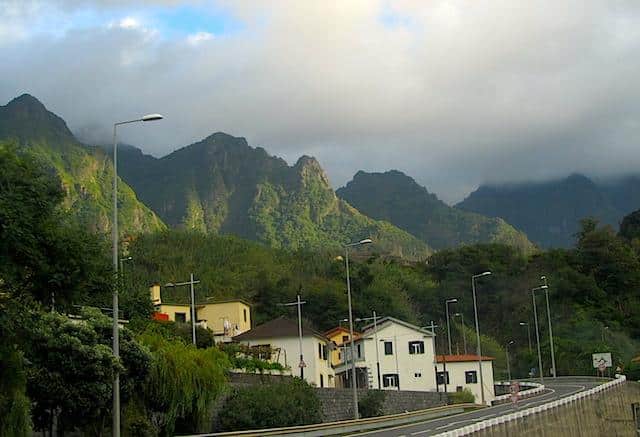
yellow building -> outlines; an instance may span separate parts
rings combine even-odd
[[[343,344],[349,342],[350,338],[350,331],[346,327],[338,326],[322,334],[337,346],[331,349],[331,365],[336,366],[340,364],[343,358]],[[354,336],[358,339],[358,333],[354,331]]]
[[[251,329],[251,318],[250,303],[240,299],[231,300],[198,302],[195,307],[196,315],[196,320],[199,325],[212,330],[217,341],[230,341],[231,337],[238,335]],[[191,323],[191,312],[189,304],[162,302],[160,284],[155,284],[150,287],[151,299],[156,311],[155,318],[159,320],[167,320],[185,323]]]

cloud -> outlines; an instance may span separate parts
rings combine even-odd
[[[45,32],[0,45],[0,55],[4,60],[0,96],[5,101],[22,92],[31,92],[67,120],[72,128],[91,141],[105,141],[113,121],[150,112],[162,112],[167,119],[152,126],[132,126],[122,130],[123,139],[159,156],[219,130],[243,137],[292,162],[301,154],[316,155],[337,187],[360,169],[381,171],[392,168],[403,170],[448,201],[458,200],[481,182],[549,178],[580,171],[598,176],[640,170],[636,139],[640,133],[640,57],[640,5],[636,1],[548,0],[533,2],[511,0],[357,1],[309,1],[195,3],[201,8],[222,8],[243,23],[242,31],[210,37],[211,33],[195,27],[188,35],[173,38],[161,30],[151,35],[144,26],[72,26],[62,35],[51,39]],[[130,7],[124,2],[93,1],[92,9],[136,18],[155,8],[184,7],[176,2],[137,1]],[[56,1],[58,11],[79,10],[81,1]]]
[[[188,36],[187,39],[188,43],[192,45],[197,45],[203,42],[211,40],[214,36],[213,34],[208,32],[201,31],[196,33],[195,33]]]

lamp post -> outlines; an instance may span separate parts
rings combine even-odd
[[[190,285],[190,310],[191,314],[192,336],[192,342],[195,347],[196,345],[196,321],[195,300],[195,296],[194,285],[201,282],[198,280],[194,280],[194,276],[192,272],[190,275],[190,280],[186,282],[176,283],[169,283],[165,284],[165,287],[174,287]]]
[[[534,316],[537,346],[540,379],[541,383],[544,383],[544,378],[542,364],[540,342],[538,321],[536,303],[535,296],[535,292],[541,290],[548,288],[546,285],[541,285],[543,286],[536,287],[532,289],[532,296]]]
[[[530,327],[530,326],[528,322],[522,322],[523,321],[519,322],[520,327],[521,326],[526,326],[527,328],[528,336],[528,340],[529,352],[533,351],[532,350],[531,336]]]
[[[508,376],[508,380],[511,381],[511,372],[510,365],[509,350],[509,346],[515,343],[513,340],[507,343],[505,348],[506,354],[506,360]]]
[[[456,303],[458,302],[457,298],[453,298],[445,300],[446,316],[447,327],[448,345],[449,355],[452,355],[451,334],[450,328],[449,309],[449,304],[452,303]]]
[[[551,316],[548,289],[548,285],[546,276],[541,276],[541,280],[544,282],[545,290],[546,303],[548,322],[550,342],[551,357],[552,365],[552,377],[554,378],[557,376],[555,358],[554,344],[553,337]]]
[[[347,244],[344,246],[345,252],[346,277],[348,301],[350,331],[350,344],[352,364],[352,380],[353,400],[354,418],[359,419],[356,375],[355,354],[354,340],[353,319],[352,306],[351,291],[349,271],[349,248],[372,243],[372,239],[364,239],[357,242]]]
[[[133,258],[130,256],[124,258],[120,258],[120,266],[121,275],[124,271],[124,262],[129,261],[131,261]]]
[[[278,304],[280,306],[297,306],[298,322],[299,344],[299,356],[300,360],[299,362],[300,374],[300,378],[304,380],[304,368],[306,365],[304,362],[303,355],[302,332],[301,309],[301,305],[308,303],[305,301],[301,301],[300,293],[298,293],[296,302],[292,302],[288,303]]]
[[[477,341],[477,350],[479,371],[481,390],[481,400],[484,405],[485,403],[485,398],[483,381],[482,364],[482,356],[479,326],[477,307],[476,291],[475,280],[480,277],[491,275],[491,271],[485,271],[485,272],[472,276],[472,288],[474,311],[475,321],[475,325]]]
[[[117,360],[120,356],[119,349],[118,304],[118,286],[117,282],[118,276],[118,214],[117,191],[117,127],[121,125],[132,123],[153,121],[162,119],[164,117],[159,114],[150,114],[137,119],[114,123],[113,128],[113,167],[114,171],[113,188],[113,222],[112,226],[113,248],[113,264],[115,284],[113,290],[113,353]],[[120,437],[120,383],[119,374],[117,371],[114,376],[113,387],[113,411],[112,432],[114,437]]]
[[[460,317],[461,319],[461,327],[463,339],[464,351],[465,355],[468,353],[467,348],[466,332],[464,322],[464,317],[463,313],[456,313],[452,315],[454,316],[452,317]]]

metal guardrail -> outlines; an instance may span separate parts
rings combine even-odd
[[[544,385],[538,383],[525,381],[518,382],[521,387],[532,387],[530,388],[519,392],[519,396],[522,398],[526,398],[537,395],[541,393],[547,389]],[[511,394],[507,392],[507,394],[496,396],[493,401],[493,405],[501,404],[511,399]],[[510,385],[510,382],[499,382],[495,385]]]
[[[462,413],[466,410],[486,408],[482,405],[472,404],[457,404],[404,413],[370,418],[291,427],[217,433],[198,434],[182,437],[247,437],[270,436],[302,436],[307,437],[339,435],[401,425],[449,416]]]
[[[525,417],[537,414],[572,403],[624,383],[627,378],[623,375],[616,375],[616,379],[584,391],[579,392],[570,396],[520,411],[475,423],[464,427],[439,434],[435,437],[457,437],[469,435],[504,423],[523,419]]]

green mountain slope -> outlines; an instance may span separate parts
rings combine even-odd
[[[6,106],[0,106],[0,141],[14,141],[56,173],[62,182],[66,195],[63,207],[70,212],[72,217],[90,229],[97,232],[111,232],[113,165],[102,149],[85,147],[75,139],[63,119],[48,111],[41,102],[27,93],[9,102]],[[119,189],[119,228],[121,235],[165,229],[165,224],[150,210],[138,201],[132,189],[120,180]]]
[[[169,225],[222,234],[233,234],[246,238],[263,242],[275,248],[327,248],[370,236],[377,243],[366,250],[412,259],[420,259],[430,253],[429,247],[418,239],[388,223],[377,221],[365,216],[335,195],[323,170],[314,158],[302,156],[294,166],[290,166],[282,159],[268,155],[264,149],[250,147],[244,138],[238,138],[222,133],[216,133],[199,142],[178,150],[160,159],[143,155],[138,149],[122,148],[120,169],[124,179],[133,187],[143,201],[148,205]]]
[[[346,186],[337,190],[337,195],[351,204],[367,215],[375,219],[386,220],[420,238],[436,249],[440,249],[475,243],[501,243],[515,247],[525,252],[530,252],[535,248],[524,234],[499,218],[489,218],[478,214],[457,209],[447,205],[402,172],[393,170],[383,173],[367,173],[360,170]]]
[[[544,247],[570,247],[575,241],[575,235],[579,229],[581,219],[588,217],[596,218],[601,222],[616,227],[627,211],[622,212],[617,209],[610,195],[590,179],[583,175],[575,174],[561,180],[538,183],[526,183],[514,185],[483,185],[456,206],[462,209],[493,217],[500,217],[522,230],[536,243]]]

